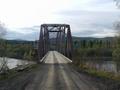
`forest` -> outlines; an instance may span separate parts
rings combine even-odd
[[[0,57],[6,56],[5,57],[20,59],[25,60],[35,60],[36,58],[35,53],[36,55],[36,51],[34,46],[34,42],[32,41],[26,41],[12,40],[2,40],[1,38],[0,43]]]
[[[79,41],[75,40],[73,44],[74,49],[75,53],[74,51],[75,55],[77,52],[81,55],[78,56],[85,57],[96,57],[94,56],[103,57],[112,57],[112,52],[114,47],[115,49],[114,42],[113,44],[112,40],[106,40],[102,39],[104,40],[96,39],[94,40],[81,40]]]
[[[83,57],[114,57],[118,58],[119,56],[118,57],[118,52],[120,52],[120,50],[117,48],[116,43],[113,37],[105,38],[91,38],[93,39],[89,38],[77,38],[73,37],[73,51],[74,49],[73,58],[74,60],[74,57],[80,57],[78,58]],[[0,56],[2,57],[4,55],[7,57],[21,59],[30,60],[34,60],[38,58],[36,58],[37,53],[36,49],[35,49],[37,45],[36,41],[31,41],[15,40],[2,40],[1,38],[0,43]]]

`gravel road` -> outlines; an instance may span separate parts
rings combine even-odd
[[[89,81],[84,75],[82,75],[75,70],[69,66],[69,63],[71,63],[71,60],[67,59],[66,57],[59,53],[55,51],[50,51],[47,56],[43,62],[43,63],[39,71],[38,70],[34,76],[33,76],[31,81],[28,83],[27,84],[24,88],[26,90],[100,90],[95,85],[93,81]]]

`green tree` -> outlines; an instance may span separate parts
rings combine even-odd
[[[91,40],[90,39],[88,47],[93,48],[93,41]]]
[[[82,43],[82,47],[85,48],[86,48],[87,43],[86,40],[83,40]]]

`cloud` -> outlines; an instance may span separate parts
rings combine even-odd
[[[4,4],[0,4],[0,8],[6,8],[3,10],[0,9],[1,13],[0,18],[7,24],[9,28],[7,36],[7,38],[20,38],[28,40],[38,39],[39,35],[40,28],[40,24],[45,23],[64,23],[69,24],[71,25],[72,35],[77,36],[86,36],[97,37],[114,36],[115,33],[114,32],[113,24],[117,21],[119,20],[120,13],[115,4],[113,0],[56,0],[31,0],[29,2],[29,4],[27,0],[26,1],[22,0],[18,2],[18,1],[13,0],[12,2],[16,3],[13,5],[10,0],[8,4],[9,8],[5,6],[5,2],[3,1]],[[27,4],[27,8],[26,6]]]
[[[25,34],[13,31],[11,31],[7,32],[7,35],[5,37],[5,38],[10,40],[14,39],[23,40],[28,40],[30,41],[33,40],[31,41],[38,40],[39,36],[39,32],[37,31],[29,33],[25,33]]]
[[[89,36],[92,37],[102,37],[113,36],[115,35],[115,31],[113,25],[115,22],[119,20],[119,17],[120,13],[116,12],[108,12],[100,11],[102,12],[94,11],[65,11],[58,13],[58,16],[62,17],[60,18],[59,18],[60,23],[65,22],[63,23],[69,24],[71,25],[72,35],[81,37],[85,37]],[[30,40],[37,39],[38,39],[40,30],[40,26],[39,25],[35,25],[35,26],[19,28],[17,30],[13,30],[15,33],[15,31],[20,35],[13,37],[26,39]],[[18,36],[21,35],[22,37]],[[13,36],[12,34],[11,37]]]
[[[100,12],[96,11],[63,11],[65,12],[61,12],[61,14],[64,18],[63,21],[67,21],[64,23],[69,23],[71,26],[73,35],[77,35],[75,34],[79,32],[84,32],[86,33],[88,31],[89,31],[88,33],[92,35],[90,36],[94,35],[92,34],[93,32],[96,33],[103,32],[105,28],[109,33],[109,30],[115,31],[114,30],[113,24],[118,20],[119,20],[119,17],[118,17],[120,14],[119,12],[110,12],[98,11]],[[89,34],[86,34],[83,33],[82,37],[84,34],[85,36]],[[79,33],[79,37],[80,36],[82,35]],[[104,35],[106,36],[105,33]]]
[[[4,24],[0,22],[0,38],[3,38],[6,34],[7,29]]]
[[[34,41],[32,40],[38,40],[40,31],[40,26],[38,25],[34,26],[28,27],[16,28],[15,28],[11,30],[12,29],[7,30],[6,40],[7,39],[11,39],[9,40],[13,39],[26,40],[32,41],[30,40]]]
[[[103,28],[105,29],[100,30],[102,29],[96,29],[90,30],[80,31],[76,33],[74,33],[75,36],[82,37],[96,37],[100,38],[105,37],[112,37],[116,35],[115,31],[113,29],[109,29]]]

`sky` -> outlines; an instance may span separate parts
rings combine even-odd
[[[17,39],[30,40],[34,40],[38,39],[40,30],[40,25],[44,23],[55,23],[68,24],[71,26],[72,34],[73,36],[86,37],[110,37],[115,35],[114,24],[120,20],[120,11],[116,6],[115,2],[112,1],[114,0],[0,0],[0,22],[4,23],[5,28],[7,29],[7,33],[5,37],[8,39]],[[0,31],[2,30],[0,27]]]

